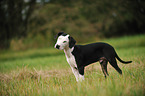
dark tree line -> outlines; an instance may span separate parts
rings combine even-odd
[[[14,38],[20,38],[25,37],[29,34],[32,34],[29,36],[35,37],[42,34],[42,38],[48,38],[51,40],[48,42],[53,42],[53,35],[58,31],[66,31],[70,33],[77,32],[76,36],[77,35],[84,36],[83,38],[90,36],[95,36],[99,34],[101,34],[106,37],[116,36],[127,35],[142,33],[145,33],[145,1],[143,0],[40,0],[39,5],[42,7],[38,7],[38,2],[39,0],[26,0],[0,0],[0,48],[9,48],[10,41]],[[39,8],[40,10],[37,9]]]
[[[8,48],[9,46],[10,41],[12,38],[19,37],[17,38],[25,37],[27,34],[27,26],[29,18],[31,15],[34,9],[34,8],[36,1],[37,0],[0,0],[0,48]]]
[[[104,36],[109,37],[117,35],[119,36],[125,34],[132,34],[145,33],[145,0],[101,0],[103,1],[97,0],[68,0],[68,2],[65,2],[65,0],[51,0],[51,2],[56,4],[60,4],[63,6],[73,6],[77,3],[75,2],[82,2],[78,4],[83,7],[80,8],[80,12],[87,20],[93,24],[93,23],[97,23],[101,18],[102,20],[102,28],[98,31],[101,31],[102,32]],[[110,19],[114,19],[113,20],[112,24],[108,25],[106,24],[108,23]],[[100,17],[99,16],[99,14],[101,14]],[[98,19],[97,17],[99,17],[99,19]]]

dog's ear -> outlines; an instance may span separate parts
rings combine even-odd
[[[56,39],[58,37],[63,34],[65,33],[63,32],[59,32],[54,38]]]
[[[68,37],[69,39],[69,48],[72,48],[75,44],[77,42],[73,39],[74,38],[70,36]]]
[[[58,37],[63,34],[65,33],[63,32],[59,32],[57,35]]]

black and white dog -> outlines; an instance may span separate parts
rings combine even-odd
[[[101,65],[103,73],[104,73],[105,77],[108,75],[109,76],[108,72],[107,71],[107,65],[108,61],[121,75],[122,73],[122,71],[118,66],[116,61],[116,57],[120,62],[127,64],[127,63],[131,63],[133,61],[124,61],[120,59],[112,46],[106,43],[100,43],[102,42],[96,43],[94,43],[86,45],[75,45],[76,41],[69,35],[65,33],[61,32],[60,31],[57,35],[58,38],[56,43],[54,47],[60,50],[64,50],[64,52],[66,56],[67,61],[69,64],[76,78],[76,81],[80,81],[84,80],[84,70],[85,66],[86,66],[92,63],[99,61]]]

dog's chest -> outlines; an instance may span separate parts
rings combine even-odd
[[[76,67],[77,69],[77,66],[76,61],[74,56],[71,52],[71,50],[67,50],[69,51],[65,51],[65,53],[67,61],[71,67]]]

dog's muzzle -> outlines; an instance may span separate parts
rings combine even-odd
[[[56,45],[55,48],[59,49],[60,47],[60,45]]]

